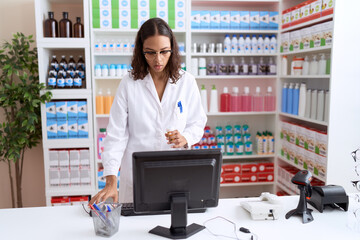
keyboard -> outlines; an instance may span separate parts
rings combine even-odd
[[[121,215],[124,216],[133,216],[150,215],[169,214],[172,212],[169,210],[164,211],[160,211],[144,213],[135,213],[134,211],[134,207],[133,203],[124,203],[122,204]],[[202,209],[188,209],[188,213],[202,213],[206,211],[206,209],[204,208]]]

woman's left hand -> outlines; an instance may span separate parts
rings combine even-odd
[[[170,147],[174,148],[180,148],[184,147],[187,148],[187,141],[184,136],[182,136],[178,130],[173,130],[175,131],[168,131],[165,135],[168,142],[166,143],[170,144],[174,144],[174,145]]]

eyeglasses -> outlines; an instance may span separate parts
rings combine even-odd
[[[355,162],[360,161],[360,148],[356,150],[352,152],[351,153],[351,154]]]
[[[164,50],[157,52],[153,51],[149,51],[143,52],[144,55],[147,60],[152,61],[156,58],[156,57],[159,52],[160,57],[163,59],[169,57],[170,55],[173,51],[171,50]]]
[[[360,181],[351,181],[352,185],[359,191],[360,191]]]

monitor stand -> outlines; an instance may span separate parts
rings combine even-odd
[[[187,199],[186,194],[175,194],[171,196],[171,227],[167,228],[160,226],[158,226],[149,231],[149,233],[168,238],[173,239],[185,239],[191,236],[204,229],[206,227],[194,223],[188,226],[187,225]]]

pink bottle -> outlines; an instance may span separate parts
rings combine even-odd
[[[260,87],[258,85],[256,88],[256,91],[254,95],[253,96],[253,111],[257,112],[261,112],[264,111],[264,98],[261,93],[260,91]]]
[[[264,111],[275,111],[276,100],[275,96],[272,92],[272,87],[270,86],[268,86],[267,91],[264,98]]]
[[[251,97],[249,87],[245,86],[244,88],[244,92],[241,97],[242,107],[242,111],[247,112],[252,111],[252,95]]]
[[[226,87],[225,86],[222,95],[221,93],[220,100],[220,112],[230,112],[230,107],[231,97],[229,93],[228,92],[228,88]]]
[[[98,159],[101,159],[101,155],[104,149],[104,142],[106,135],[106,128],[100,128],[100,133],[98,133],[98,138],[97,147]]]
[[[232,88],[233,90],[231,96],[230,107],[230,111],[233,112],[238,112],[240,108],[239,105],[239,100],[238,102],[239,95],[239,91],[238,87],[234,87]]]

